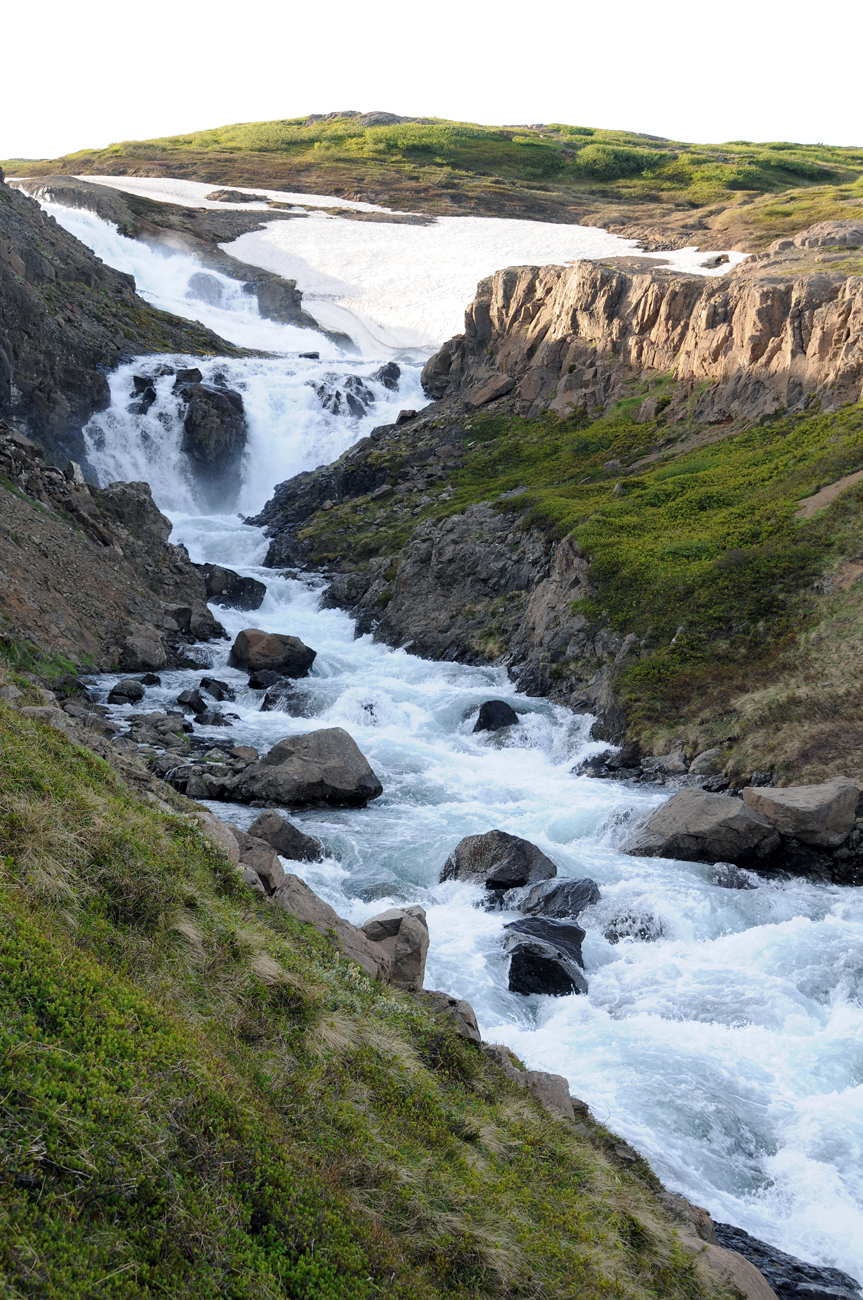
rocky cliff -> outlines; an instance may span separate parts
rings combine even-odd
[[[57,463],[82,459],[81,429],[93,413],[109,404],[107,373],[126,356],[157,352],[238,355],[242,352],[195,322],[187,322],[152,308],[137,295],[133,278],[110,268],[42,211],[35,201],[5,184],[0,174],[0,416],[41,443]]]
[[[474,408],[508,395],[517,414],[530,417],[547,408],[562,416],[581,410],[593,413],[629,396],[632,376],[670,372],[677,386],[665,419],[688,414],[705,424],[758,418],[820,400],[823,407],[858,401],[863,381],[863,222],[825,222],[749,260],[723,277],[709,278],[644,267],[644,259],[577,263],[572,266],[510,267],[481,282],[466,315],[465,334],[449,341],[424,369],[423,382],[432,398],[457,395]],[[648,399],[645,416],[657,414]]]

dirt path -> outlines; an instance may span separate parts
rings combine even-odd
[[[813,517],[816,512],[830,504],[844,489],[863,479],[863,469],[844,477],[829,485],[810,497],[803,499],[798,509],[795,513],[795,518],[801,520]]]

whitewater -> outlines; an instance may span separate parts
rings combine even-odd
[[[48,209],[106,261],[135,275],[139,293],[161,307],[196,318],[233,341],[277,355],[242,360],[147,357],[124,362],[111,377],[112,404],[85,429],[89,462],[101,481],[145,478],[193,559],[221,562],[268,585],[264,604],[252,615],[213,609],[232,637],[247,624],[299,636],[318,652],[311,675],[299,683],[305,716],[260,712],[260,697],[227,662],[228,644],[196,648],[202,664],[238,690],[232,730],[212,729],[213,745],[251,743],[263,750],[285,735],[337,725],[348,729],[382,780],[384,795],[364,810],[310,810],[292,818],[327,846],[324,863],[287,865],[343,915],[358,923],[389,905],[417,902],[426,908],[432,940],[425,983],[472,1002],[485,1040],[507,1043],[530,1067],[562,1073],[596,1116],[640,1150],[666,1185],[753,1234],[801,1258],[839,1267],[863,1281],[863,891],[796,880],[763,880],[749,892],[719,888],[706,865],[627,857],[617,848],[629,824],[666,798],[668,791],[573,776],[572,767],[600,746],[588,739],[590,719],[515,692],[504,670],[425,661],[358,637],[347,614],[321,607],[319,583],[263,568],[268,539],[240,517],[260,509],[277,481],[332,459],[400,408],[422,406],[419,365],[449,321],[447,302],[462,294],[469,255],[480,276],[497,269],[505,239],[520,241],[518,262],[539,262],[543,227],[530,247],[526,231],[487,237],[479,226],[448,261],[426,243],[421,275],[398,282],[398,270],[415,255],[396,232],[434,229],[316,217],[281,223],[267,248],[243,246],[244,260],[265,262],[278,240],[296,239],[285,254],[308,265],[296,278],[302,290],[338,273],[347,284],[356,247],[342,229],[390,233],[373,256],[394,262],[377,269],[357,258],[354,295],[332,291],[361,353],[349,358],[319,335],[259,318],[256,303],[226,276],[219,308],[195,299],[189,288],[196,261],[145,248],[88,213]],[[481,909],[481,890],[459,882],[438,883],[441,866],[460,837],[496,827],[532,840],[557,863],[560,877],[595,879],[603,900],[582,914],[588,995],[526,998],[508,993],[501,927],[515,916]],[[250,437],[238,484],[237,514],[206,514],[180,453],[181,413],[164,364],[189,364],[243,392]],[[352,373],[368,382],[376,401],[360,420],[323,410],[315,386]],[[489,697],[508,700],[522,716],[507,735],[473,735],[477,707]],[[202,674],[189,671],[163,672],[161,686],[147,691],[146,708],[167,706]],[[153,376],[158,400],[144,416],[130,414],[133,374]],[[609,255],[577,227],[566,227],[569,243],[552,260]],[[402,374],[395,394],[371,378],[381,361],[397,355]],[[213,810],[247,827],[257,810],[216,803]],[[611,924],[650,936],[607,940]],[[312,247],[310,227],[331,230]],[[436,282],[435,297],[422,300],[423,283]],[[387,284],[383,305],[375,303],[376,285]]]

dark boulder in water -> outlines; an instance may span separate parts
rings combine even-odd
[[[183,709],[185,713],[192,712],[197,715],[201,715],[207,712],[207,705],[198,689],[190,689],[182,692],[176,697],[176,701]]]
[[[506,925],[506,949],[511,955],[509,978],[509,990],[526,995],[535,993],[562,996],[572,993],[587,993],[588,986],[581,969],[582,959],[581,947],[586,932],[575,924],[541,918],[526,918]]]
[[[316,656],[316,652],[308,647],[298,638],[293,636],[266,632],[260,629],[248,628],[238,634],[231,649],[229,662],[232,666],[246,668],[252,673],[263,670],[269,670],[289,678],[298,678],[307,676]]]
[[[523,900],[514,904],[523,914],[560,920],[576,917],[587,907],[597,903],[602,899],[598,885],[590,878],[579,880],[550,881],[534,886]]]
[[[200,689],[204,690],[219,702],[228,701],[233,701],[235,698],[235,693],[229,685],[221,680],[210,677],[203,677],[200,682]]]
[[[500,700],[491,700],[483,703],[480,708],[479,713],[473,732],[489,731],[493,732],[518,723],[518,715],[510,705]]]
[[[394,391],[398,389],[398,384],[401,374],[400,368],[395,362],[391,361],[382,366],[370,376],[370,380],[379,382],[390,391]]]
[[[380,781],[351,737],[343,729],[335,727],[288,737],[277,743],[262,759],[248,767],[225,784],[223,797],[248,802],[260,800],[280,806],[362,806],[384,793]]]
[[[441,882],[453,879],[483,884],[490,890],[506,890],[549,879],[557,875],[557,867],[539,848],[528,841],[499,830],[493,830],[484,834],[463,837],[443,866]]]
[[[264,583],[250,577],[244,577],[218,564],[194,564],[204,579],[208,601],[225,608],[234,608],[246,611],[253,611],[260,607],[266,594],[266,587]]]
[[[142,699],[145,693],[144,689],[140,682],[132,678],[125,678],[117,682],[108,695],[108,703],[113,704],[122,704],[136,702]]]
[[[718,1243],[726,1249],[736,1251],[761,1271],[780,1300],[835,1300],[860,1300],[862,1292],[859,1284],[849,1275],[838,1269],[811,1264],[793,1257],[729,1224],[714,1221],[713,1225]]]
[[[265,841],[281,856],[297,861],[320,861],[323,855],[322,845],[318,840],[305,834],[274,810],[261,813],[249,829],[249,835]]]
[[[231,467],[245,448],[247,434],[244,407],[241,395],[233,390],[215,388],[199,382],[180,385],[181,395],[187,406],[183,427],[182,449],[190,458],[198,469],[209,474],[220,473]]]

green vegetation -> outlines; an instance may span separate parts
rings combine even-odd
[[[689,144],[628,132],[557,124],[506,128],[440,120],[368,126],[360,116],[324,120],[296,119],[235,125],[146,141],[122,142],[27,166],[28,174],[143,171],[222,184],[308,190],[339,195],[360,193],[377,201],[432,212],[460,209],[571,220],[667,222],[669,232],[706,228],[734,235],[738,246],[755,249],[770,239],[818,219],[840,215],[858,216],[863,194],[863,149],[830,146],[737,141],[718,145]],[[13,160],[3,165],[11,173],[21,169]]]
[[[657,1182],[643,1163],[623,1169],[607,1133],[591,1120],[587,1132],[553,1119],[471,1045],[427,1015],[408,995],[372,982],[315,932],[257,898],[187,815],[164,813],[134,797],[102,760],[0,701],[0,1128],[0,1295],[32,1298],[289,1297],[293,1300],[452,1296],[683,1298],[724,1295],[681,1248],[656,1196]]]

